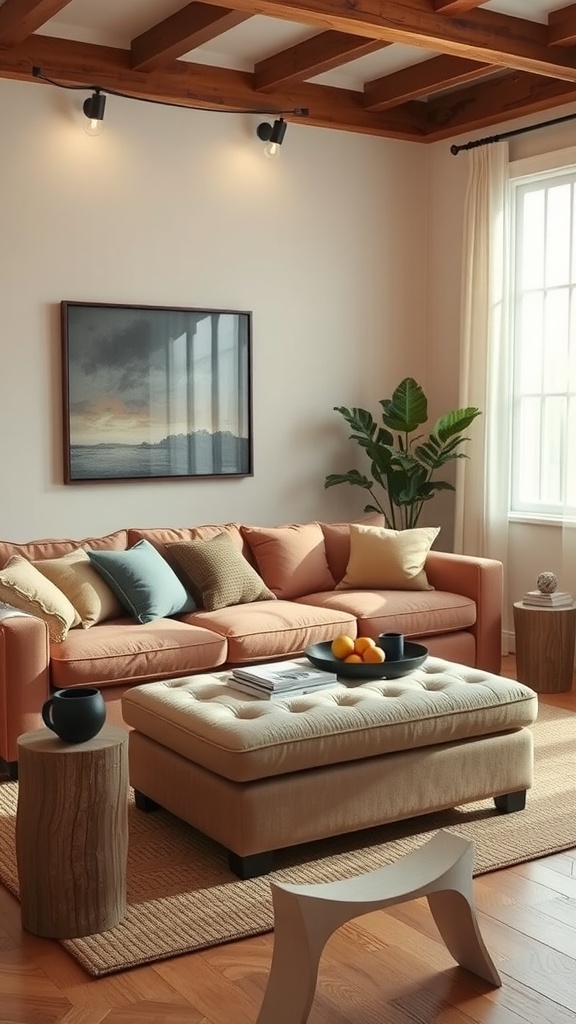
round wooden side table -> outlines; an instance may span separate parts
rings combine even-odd
[[[564,607],[544,608],[529,606],[520,601],[514,604],[513,610],[516,645],[517,678],[537,692],[544,693],[554,693],[568,691],[572,688],[576,632],[576,604]]]
[[[120,727],[106,726],[91,740],[77,745],[67,744],[46,728],[25,733],[18,738],[19,786],[16,826],[16,849],[23,928],[37,935],[52,938],[73,938],[106,931],[120,923],[126,911],[126,868],[128,845],[128,732]]]

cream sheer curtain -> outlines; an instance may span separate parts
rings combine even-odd
[[[459,405],[477,406],[484,414],[474,422],[466,450],[470,458],[457,461],[454,551],[495,558],[506,564],[508,543],[508,460],[505,456],[510,444],[509,409],[510,361],[506,342],[509,318],[507,302],[508,294],[509,205],[508,200],[509,163],[507,142],[477,148],[470,153],[470,172],[465,207],[462,290],[460,385]]]

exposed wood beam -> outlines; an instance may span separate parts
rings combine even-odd
[[[450,15],[454,15],[467,12],[482,6],[485,0],[434,0],[433,4],[435,11]]]
[[[366,84],[364,88],[364,104],[366,109],[374,111],[388,109],[404,102],[427,96],[442,89],[482,78],[488,75],[493,75],[496,69],[494,65],[443,55],[428,60],[382,77]]]
[[[255,88],[259,90],[282,87],[304,81],[353,60],[381,50],[390,44],[380,41],[365,39],[359,36],[328,30],[261,61],[255,65]]]
[[[301,85],[280,93],[266,94],[266,106],[261,95],[254,91],[252,74],[176,60],[164,68],[151,72],[139,72],[130,67],[128,50],[99,46],[39,35],[34,35],[16,50],[0,50],[0,77],[44,84],[32,75],[32,66],[39,66],[46,76],[64,84],[95,84],[137,97],[188,107],[274,112],[278,110],[307,107],[311,113],[304,119],[287,113],[286,120],[311,125],[405,140],[422,141],[427,131],[424,104],[412,103],[381,114],[364,111],[361,92],[311,84]]]
[[[443,53],[576,82],[576,53],[562,48],[548,48],[548,29],[546,25],[479,9],[457,18],[448,18],[432,10],[429,0],[313,0],[234,0],[235,8],[259,14],[387,41],[422,47]],[[225,6],[230,0],[212,0],[219,6]]]
[[[244,22],[252,16],[250,13],[223,8],[200,2],[192,2],[131,41],[131,66],[136,70],[149,71],[159,67],[185,54]]]
[[[572,46],[576,44],[576,3],[560,10],[553,11],[548,16],[548,23],[549,31],[548,40],[550,45],[568,46]]]
[[[427,102],[428,120],[428,130],[427,141],[435,141],[452,137],[459,133],[502,124],[508,118],[548,111],[555,106],[576,101],[576,85],[541,76],[536,76],[515,72],[508,75],[481,83],[473,89],[469,88]]]
[[[0,46],[12,47],[22,42],[68,5],[72,0],[5,0],[0,7]]]

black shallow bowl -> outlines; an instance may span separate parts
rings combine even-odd
[[[388,659],[379,664],[363,664],[347,663],[336,658],[331,651],[331,642],[324,642],[311,645],[305,650],[305,654],[310,662],[317,668],[327,671],[336,671],[342,678],[365,679],[398,678],[406,675],[418,668],[423,664],[428,656],[428,649],[423,645],[405,640],[404,647],[404,657],[400,660],[393,661]]]

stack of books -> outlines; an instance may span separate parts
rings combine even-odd
[[[263,665],[234,669],[228,679],[227,685],[232,688],[262,699],[284,699],[291,696],[311,693],[321,689],[331,688],[339,684],[336,673],[322,670],[290,661],[282,661]]]
[[[550,593],[544,593],[538,590],[532,590],[524,594],[523,603],[530,606],[548,608],[553,608],[571,606],[574,602],[571,594],[567,592],[557,591]]]

